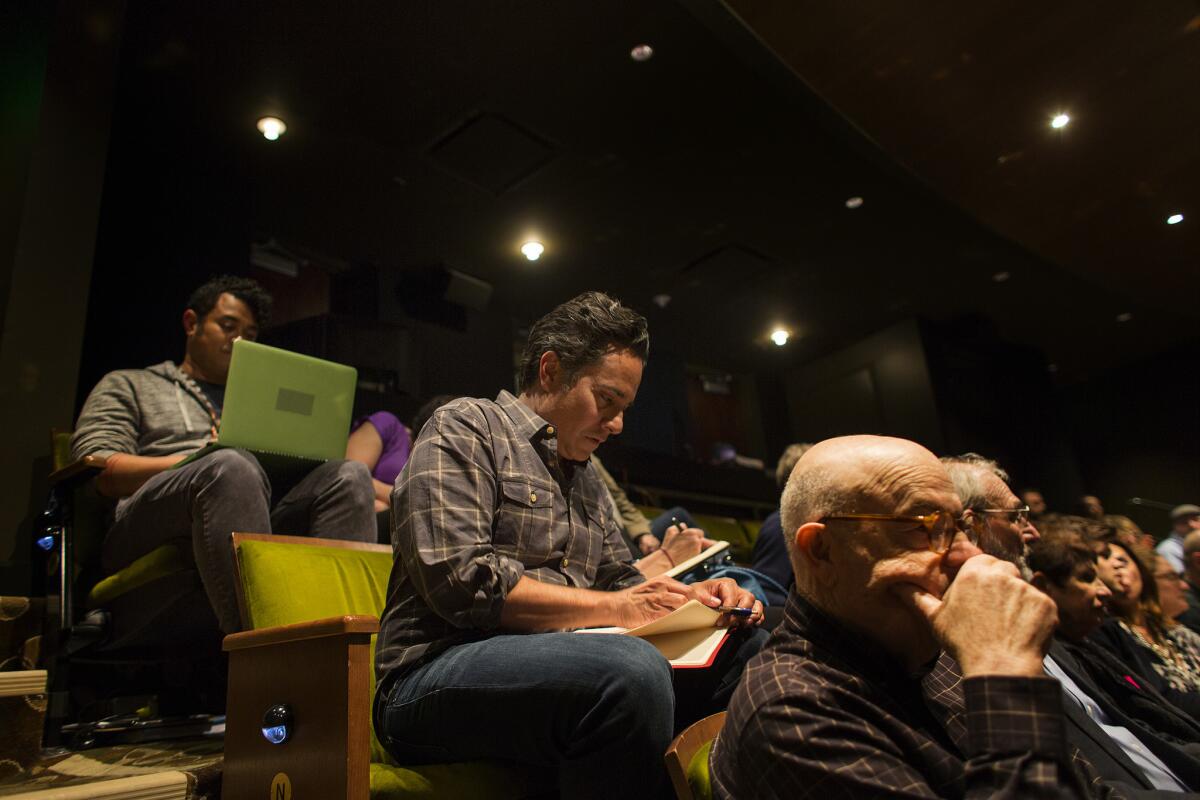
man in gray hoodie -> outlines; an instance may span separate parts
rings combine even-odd
[[[230,535],[233,531],[281,533],[374,542],[376,533],[371,476],[365,465],[354,461],[328,461],[309,472],[272,503],[272,488],[266,473],[252,454],[238,449],[221,449],[181,467],[173,467],[217,436],[233,343],[238,338],[254,340],[269,314],[272,297],[251,279],[220,275],[192,293],[182,318],[187,343],[182,364],[169,361],[146,368],[113,371],[100,380],[85,402],[72,439],[73,457],[98,456],[108,460],[96,482],[99,492],[117,500],[114,521],[104,541],[101,558],[105,571],[118,570],[167,542],[188,539],[208,598],[224,632],[240,630]]]

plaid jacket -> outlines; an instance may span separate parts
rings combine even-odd
[[[1066,744],[1059,683],[1049,678],[977,677],[961,681],[965,702],[961,720],[965,737],[965,757],[925,702],[922,685],[872,643],[856,635],[792,593],[782,622],[765,648],[749,664],[731,701],[726,722],[711,752],[711,774],[715,798],[795,798],[934,797],[1087,798],[1087,788],[1071,767]]]
[[[495,401],[464,398],[440,408],[422,430],[392,493],[392,541],[394,560],[376,648],[376,672],[382,688],[409,669],[457,643],[483,638],[498,629],[504,599],[524,574],[541,582],[606,590],[626,588],[645,580],[632,561],[605,487],[586,462],[559,464],[555,429],[508,392],[502,391]]]

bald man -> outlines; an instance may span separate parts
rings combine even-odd
[[[981,554],[963,530],[962,506],[944,467],[931,452],[907,440],[855,435],[821,442],[803,456],[791,474],[782,501],[783,526],[796,581],[782,621],[765,649],[749,663],[711,755],[713,795],[720,798],[995,797],[1087,797],[1087,789],[1071,765],[1063,736],[1064,723],[1059,682],[1044,675],[1041,661],[1057,621],[1053,601],[1022,580],[1015,565]],[[967,746],[960,752],[923,703],[920,676],[945,648],[963,665]]]

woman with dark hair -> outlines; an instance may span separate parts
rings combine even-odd
[[[1147,567],[1147,561],[1134,550],[1114,541],[1109,541],[1105,552],[1100,552],[1099,571],[1111,590],[1108,607],[1111,618],[1092,636],[1094,641],[1121,659],[1135,672],[1154,682],[1155,688],[1179,707],[1200,719],[1200,637],[1163,613],[1154,573]]]

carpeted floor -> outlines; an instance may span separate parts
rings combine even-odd
[[[186,800],[219,800],[223,744],[221,736],[205,738],[104,747],[76,752],[64,752],[42,760],[29,769],[0,781],[0,799],[36,792],[68,790],[115,779],[137,778],[174,771],[185,774],[187,783]],[[119,792],[104,797],[120,797]]]

